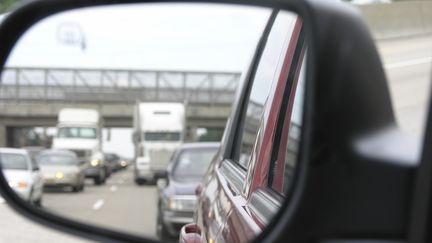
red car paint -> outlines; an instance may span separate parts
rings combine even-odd
[[[202,191],[197,190],[199,197],[194,224],[183,228],[180,237],[180,242],[196,242],[198,231],[202,242],[246,242],[251,240],[268,224],[257,211],[255,198],[259,198],[259,195],[266,195],[271,198],[273,192],[267,195],[267,189],[279,194],[283,192],[284,176],[284,163],[277,163],[272,185],[272,189],[268,189],[270,162],[274,147],[274,142],[277,136],[281,139],[279,148],[278,160],[283,162],[287,141],[289,125],[283,125],[282,134],[276,134],[276,128],[281,116],[289,124],[297,82],[302,65],[294,65],[297,70],[293,70],[293,64],[296,50],[300,49],[302,54],[294,61],[301,64],[304,53],[303,40],[299,40],[302,27],[302,22],[300,18],[296,17],[291,33],[283,47],[280,60],[281,67],[275,75],[264,106],[258,132],[251,155],[250,162],[246,170],[236,163],[233,158],[227,158],[221,153],[213,162],[202,184]],[[232,123],[234,119],[230,117],[224,137],[239,130],[238,124]],[[292,86],[286,110],[281,111],[287,84]],[[190,236],[187,232],[187,227],[198,228]],[[233,144],[223,144],[220,146],[228,146],[237,147],[234,140]],[[247,89],[247,83],[253,81],[247,81],[240,89]],[[233,107],[233,113],[240,109],[246,109],[246,107],[240,108]],[[290,73],[294,73],[292,80],[288,80]],[[277,201],[284,197],[276,195]],[[257,70],[251,70],[252,74]]]

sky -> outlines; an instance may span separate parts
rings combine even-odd
[[[214,71],[242,72],[248,64],[271,11],[263,8],[208,4],[172,4],[140,4],[80,9],[57,14],[47,18],[36,24],[22,36],[8,59],[6,66],[21,67],[47,67],[157,70]],[[114,152],[129,158],[133,157],[132,132],[130,128],[111,128],[111,139],[107,139],[107,129],[104,130],[103,148],[105,152]]]
[[[242,71],[249,60],[260,36],[270,13],[268,9],[253,7],[219,5],[213,4],[147,4],[121,5],[109,7],[86,8],[57,14],[46,19],[33,26],[19,41],[8,61],[6,66],[59,67],[102,68],[135,69],[180,70]]]

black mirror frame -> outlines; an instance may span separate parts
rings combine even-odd
[[[254,241],[259,242],[303,242],[314,237],[318,240],[335,237],[334,232],[322,232],[309,236],[307,229],[299,229],[301,222],[309,222],[314,219],[315,215],[301,215],[310,205],[310,198],[308,193],[318,191],[315,184],[308,182],[309,178],[316,175],[309,171],[311,164],[317,151],[316,131],[326,124],[325,109],[329,104],[318,104],[326,97],[328,90],[318,90],[326,83],[336,85],[340,78],[339,73],[335,66],[345,59],[351,44],[359,42],[364,49],[363,54],[369,65],[376,65],[368,76],[377,77],[379,82],[385,79],[379,58],[370,35],[358,12],[344,3],[316,0],[241,0],[201,1],[193,0],[191,1],[168,1],[170,2],[243,4],[289,10],[297,13],[303,18],[306,31],[308,51],[304,109],[299,161],[297,181],[289,200],[284,203],[281,210]],[[6,18],[0,26],[0,63],[3,67],[14,45],[21,35],[35,23],[44,18],[56,13],[77,8],[116,4],[139,3],[155,3],[159,1],[117,0],[41,0],[32,2],[12,13]],[[2,174],[0,180],[0,193],[15,210],[27,217],[37,222],[62,231],[99,241],[118,242],[154,242],[153,240],[117,231],[94,226],[66,219],[37,208],[31,207],[17,196],[8,186]],[[334,40],[347,44],[341,47],[333,44]],[[331,54],[330,62],[325,55]],[[350,64],[351,69],[355,62]],[[318,169],[314,169],[316,174]]]

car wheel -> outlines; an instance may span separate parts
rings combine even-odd
[[[80,187],[82,186],[79,185],[75,185],[77,186],[72,186],[72,191],[75,192],[79,192],[80,191]]]
[[[144,185],[146,181],[143,179],[136,178],[135,181],[136,184],[142,186],[140,185]]]
[[[40,197],[40,198],[34,201],[34,205],[38,207],[42,207],[42,197]]]
[[[162,221],[162,217],[160,208],[159,207],[158,213],[156,229],[157,230],[156,234],[160,241],[164,242],[168,242],[173,239],[172,238],[166,228]]]
[[[99,185],[100,185],[104,183],[106,178],[105,175],[104,170],[100,170],[99,174],[98,176],[94,178],[94,184]]]
[[[83,181],[82,184],[80,186],[80,191],[84,191],[85,185],[85,184]]]

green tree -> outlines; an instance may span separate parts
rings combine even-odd
[[[0,0],[0,14],[5,12],[9,10],[10,10],[13,5],[19,1],[17,0]]]

